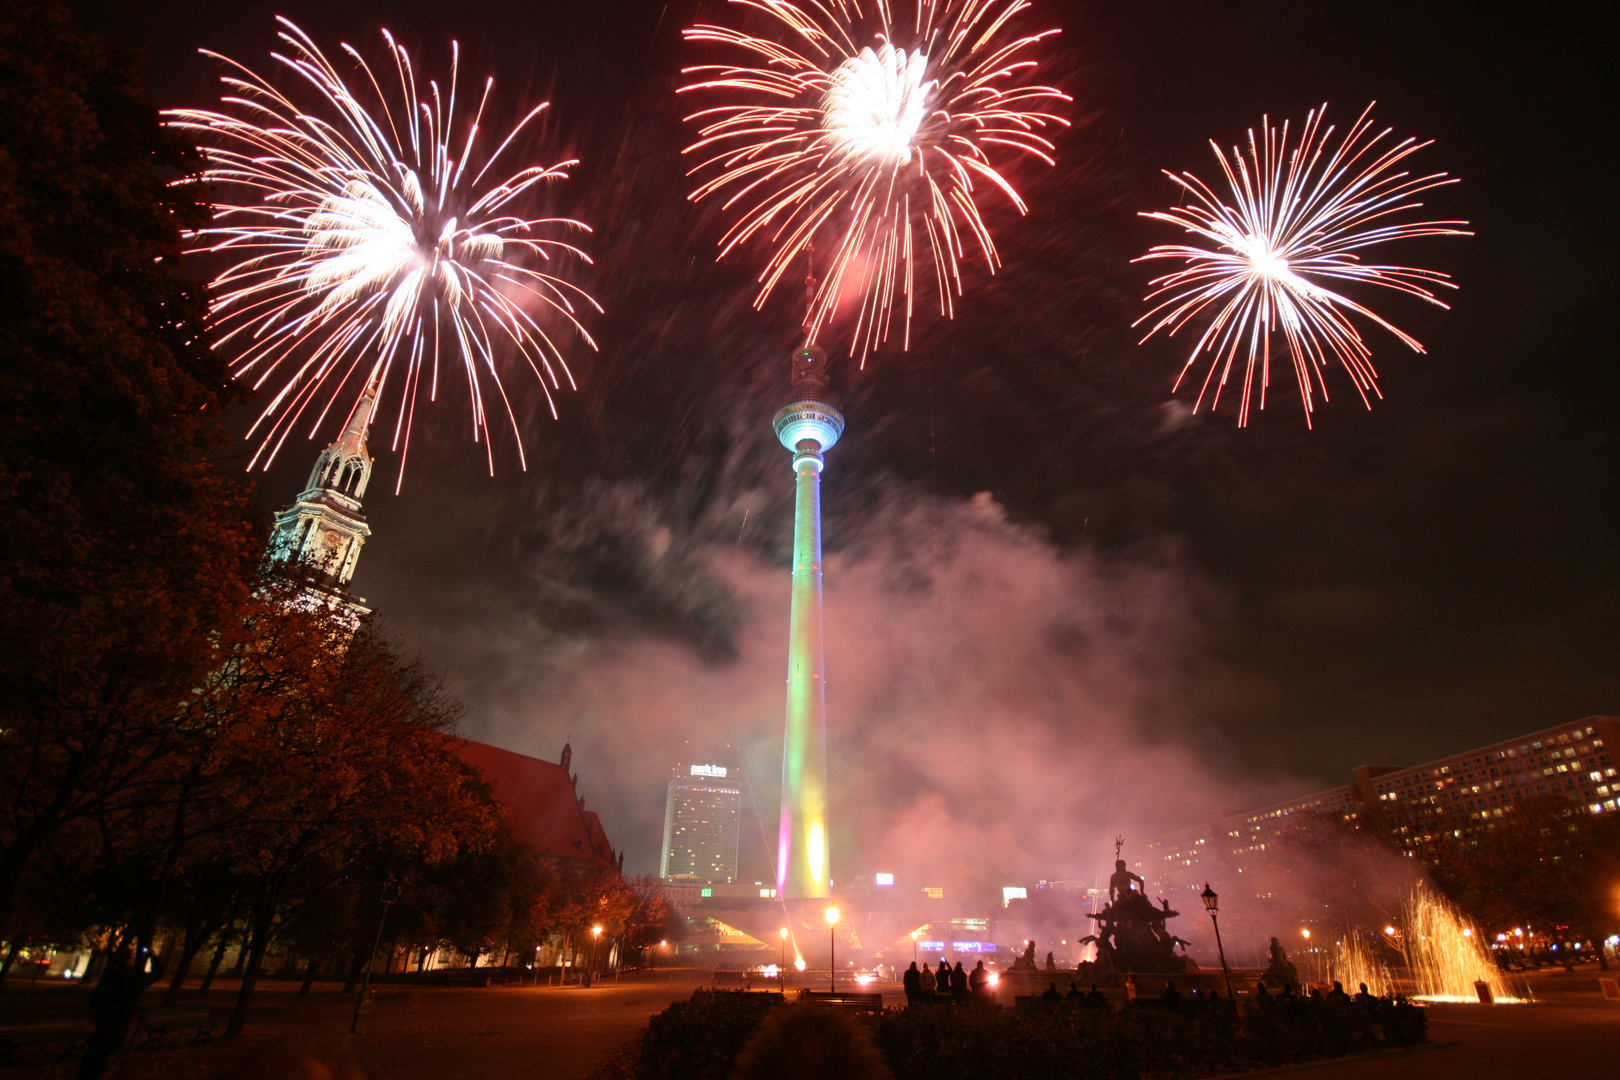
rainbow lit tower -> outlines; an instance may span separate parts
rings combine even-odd
[[[825,453],[838,441],[846,422],[830,390],[825,353],[815,346],[805,346],[793,355],[789,402],[775,414],[773,425],[780,442],[793,453],[796,488],[787,696],[777,880],[778,896],[786,900],[827,897],[830,859],[827,813],[826,717],[822,599],[820,479]]]

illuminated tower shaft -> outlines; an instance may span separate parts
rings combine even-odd
[[[778,895],[787,899],[827,897],[830,858],[827,810],[826,723],[821,561],[820,474],[824,466],[823,454],[837,442],[845,421],[830,393],[824,353],[810,346],[794,354],[791,400],[774,417],[774,427],[781,443],[793,453],[796,488],[789,650],[778,866]]]

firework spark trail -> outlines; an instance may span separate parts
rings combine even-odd
[[[1324,278],[1384,286],[1446,308],[1432,290],[1437,286],[1456,288],[1445,273],[1410,267],[1361,263],[1358,251],[1387,241],[1427,236],[1470,235],[1464,221],[1397,222],[1393,217],[1424,205],[1413,196],[1458,181],[1444,173],[1415,176],[1398,166],[1429,143],[1410,138],[1388,145],[1389,128],[1372,135],[1371,104],[1331,150],[1334,127],[1322,125],[1327,105],[1308,114],[1296,146],[1290,146],[1287,121],[1278,130],[1263,119],[1260,139],[1250,128],[1247,156],[1234,146],[1229,157],[1211,141],[1232,195],[1230,204],[1192,173],[1164,174],[1182,188],[1188,203],[1171,210],[1140,215],[1177,225],[1211,245],[1160,245],[1135,261],[1176,258],[1187,265],[1153,280],[1148,300],[1160,302],[1132,325],[1154,320],[1143,341],[1163,329],[1172,335],[1211,307],[1216,309],[1176,382],[1177,388],[1203,352],[1211,356],[1195,411],[1213,386],[1212,409],[1241,361],[1239,426],[1247,425],[1257,373],[1262,410],[1269,385],[1273,333],[1280,331],[1287,344],[1309,427],[1316,389],[1328,401],[1324,367],[1333,357],[1342,363],[1366,406],[1379,391],[1371,351],[1348,316],[1354,312],[1381,326],[1420,354],[1423,345],[1370,309],[1327,287]]]
[[[812,342],[835,315],[841,297],[857,297],[850,351],[864,356],[888,337],[897,301],[903,300],[907,347],[916,288],[917,246],[924,241],[937,284],[941,314],[948,319],[962,290],[961,263],[973,246],[993,273],[1000,258],[978,202],[981,193],[994,187],[1022,214],[1027,207],[1002,170],[1006,160],[1028,155],[1052,165],[1054,145],[1038,131],[1069,122],[1048,110],[1071,99],[1056,89],[1023,81],[1036,65],[1032,49],[1056,30],[1020,35],[1008,28],[1031,4],[1026,0],[914,0],[910,19],[896,19],[887,0],[730,0],[765,16],[776,36],[762,37],[731,27],[701,24],[684,31],[688,41],[718,44],[741,56],[733,63],[690,66],[682,92],[720,91],[733,100],[692,114],[699,136],[686,152],[707,154],[691,171],[709,175],[690,196],[695,201],[715,194],[737,216],[720,242],[721,256],[755,237],[770,247],[755,305],[760,308],[799,256],[825,233],[831,256],[812,294],[805,322]]]
[[[523,216],[523,207],[542,184],[566,179],[574,161],[526,166],[498,181],[484,178],[548,103],[533,107],[487,157],[480,157],[479,140],[494,81],[487,78],[469,119],[458,101],[459,48],[454,44],[448,85],[429,80],[420,88],[409,53],[383,30],[396,79],[381,80],[355,48],[341,46],[356,67],[352,86],[308,35],[287,19],[277,18],[288,53],[271,53],[276,64],[294,77],[287,93],[244,65],[204,50],[226,66],[222,111],[170,110],[165,121],[200,141],[208,162],[201,179],[227,193],[211,227],[196,234],[198,249],[235,259],[213,282],[220,347],[235,347],[232,372],[256,388],[275,387],[249,434],[260,439],[249,467],[268,467],[302,415],[316,405],[310,438],[348,392],[351,413],[366,389],[398,385],[392,441],[404,468],[418,397],[437,400],[441,362],[460,364],[469,385],[473,440],[483,442],[493,471],[488,399],[492,390],[512,427],[524,469],[523,439],[500,370],[513,353],[535,373],[555,419],[554,392],[572,381],[557,331],[570,328],[595,349],[579,317],[579,306],[602,310],[582,289],[541,267],[560,257],[590,258],[575,245],[535,234],[552,229],[590,231],[581,221]]]

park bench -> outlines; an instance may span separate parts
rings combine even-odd
[[[883,1007],[882,995],[878,993],[828,992],[801,990],[797,999],[803,1003],[826,1004],[872,1012],[881,1012]]]
[[[14,1053],[25,1046],[63,1045],[70,1052],[80,1043],[86,1041],[93,1030],[93,1025],[87,1018],[58,1020],[15,1021],[0,1024],[0,1058],[9,1063]]]
[[[187,1006],[156,1006],[142,1009],[137,1026],[142,1048],[161,1048],[163,1041],[169,1034],[187,1029],[195,1029],[191,1042],[212,1041],[214,1029],[219,1025],[210,1021],[209,1012],[205,1009]]]

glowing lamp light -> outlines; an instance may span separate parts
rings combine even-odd
[[[1300,932],[1303,938],[1308,941],[1311,937],[1311,931],[1307,928],[1302,928]]]
[[[788,938],[789,934],[788,928],[784,927],[779,930],[780,938],[785,941]]]
[[[603,931],[603,929],[600,925],[592,926],[592,934],[599,937]]]
[[[795,958],[794,965],[795,969],[802,972],[806,967],[806,961],[802,958]]]
[[[988,984],[993,987],[999,985],[999,973],[993,971],[988,974]]]
[[[1200,895],[1206,909],[1211,912],[1218,912],[1218,895],[1206,881],[1206,886],[1204,891]]]
[[[1384,933],[1388,936],[1394,937],[1396,933],[1396,929],[1392,926],[1386,926]]]
[[[1465,938],[1471,938],[1473,934],[1472,928],[1464,928],[1462,931],[1462,936]]]
[[[825,918],[829,926],[836,925],[840,918],[840,913],[837,907],[833,906],[826,909]]]

